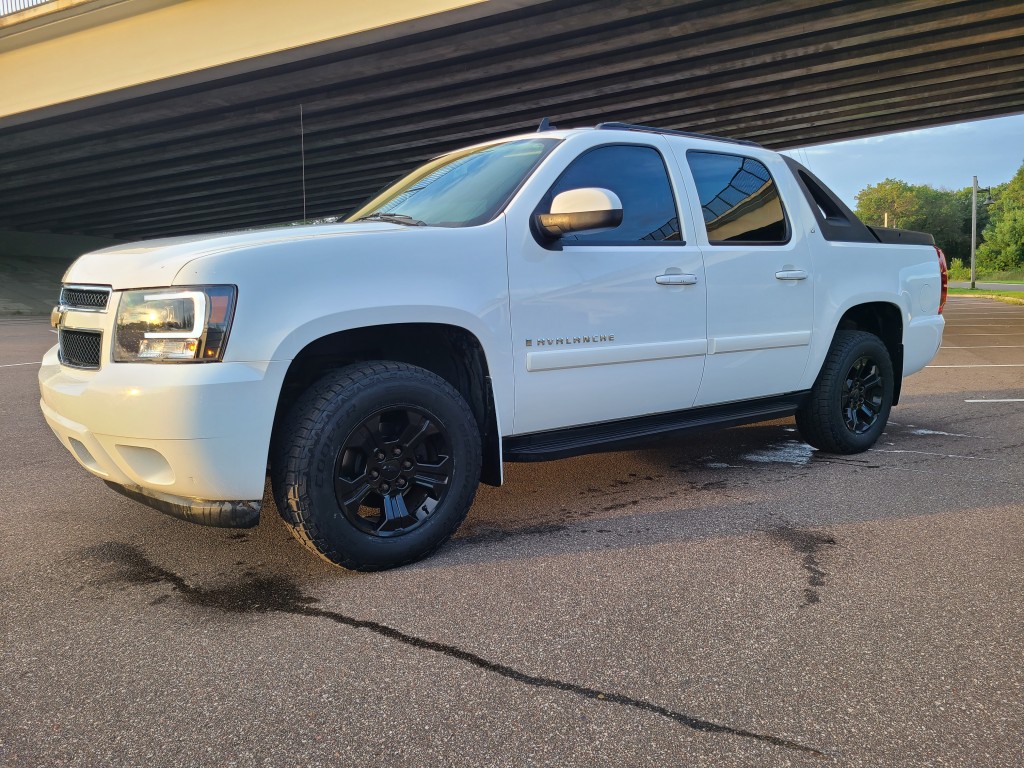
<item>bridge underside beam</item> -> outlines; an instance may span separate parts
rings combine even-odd
[[[247,61],[247,70],[209,70],[90,99],[0,119],[0,228],[84,233],[130,239],[298,220],[303,214],[303,158],[300,152],[300,107],[307,217],[339,215],[426,158],[460,145],[533,128],[543,115],[561,127],[616,120],[724,134],[783,148],[1024,111],[1024,5],[1015,0],[877,0],[818,2],[807,0],[590,0],[586,2],[491,2],[491,14],[451,11],[451,23],[405,35],[397,24],[393,39],[359,44],[357,39],[323,43]]]

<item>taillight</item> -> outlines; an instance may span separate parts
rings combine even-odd
[[[944,306],[946,302],[948,293],[948,275],[946,258],[941,248],[935,246],[937,253],[940,269],[940,279],[941,289],[938,313],[942,314]]]

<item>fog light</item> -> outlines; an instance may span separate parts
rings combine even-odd
[[[199,339],[191,338],[185,339],[144,338],[140,343],[137,355],[138,359],[194,359],[199,345]]]

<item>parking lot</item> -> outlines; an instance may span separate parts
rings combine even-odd
[[[174,520],[118,496],[78,466],[47,429],[37,408],[36,362],[55,339],[44,320],[0,320],[0,590],[0,766],[522,766],[804,766],[1010,766],[1024,763],[1024,306],[952,297],[943,348],[931,367],[908,380],[887,432],[872,452],[844,457],[821,455],[799,440],[791,419],[669,442],[651,448],[531,465],[507,465],[504,488],[484,488],[458,536],[427,561],[395,571],[362,575],[331,568],[303,551],[279,522],[268,493],[260,527],[246,531],[207,529]]]

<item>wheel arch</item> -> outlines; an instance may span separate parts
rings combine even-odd
[[[897,304],[883,301],[875,301],[855,305],[845,310],[834,331],[858,330],[871,333],[881,339],[889,353],[894,373],[893,406],[898,404],[902,385],[903,373],[903,312]]]
[[[467,401],[480,428],[482,451],[481,482],[496,486],[502,483],[501,432],[486,352],[477,335],[460,326],[434,322],[406,322],[358,327],[329,333],[308,341],[291,360],[280,391],[274,419],[275,434],[289,408],[305,389],[328,370],[354,363],[372,360],[388,360],[416,366],[432,372],[449,382]]]

